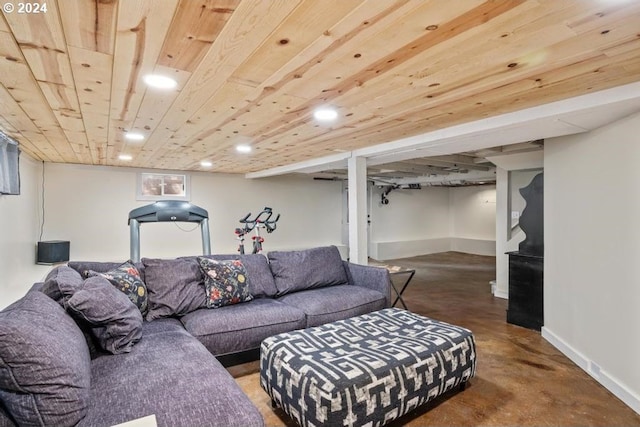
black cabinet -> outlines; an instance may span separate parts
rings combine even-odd
[[[507,322],[513,324],[525,327],[531,329],[540,330],[544,323],[543,314],[543,258],[539,256],[535,256],[519,253],[521,252],[509,252],[509,297],[507,315]]]

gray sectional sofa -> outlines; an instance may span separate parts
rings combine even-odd
[[[217,255],[171,259],[144,259],[125,273],[139,274],[139,281],[122,283],[114,279],[113,272],[124,270],[119,263],[72,262],[51,271],[45,282],[36,284],[23,298],[0,312],[0,426],[27,425],[57,425],[108,426],[154,414],[159,426],[260,426],[264,424],[261,415],[216,357],[257,349],[263,339],[276,334],[318,325],[390,307],[390,282],[387,270],[343,262],[336,247],[324,247],[301,251],[272,252],[266,257],[262,255]],[[245,293],[228,295],[227,304],[221,306],[218,289],[235,289],[237,284]]]

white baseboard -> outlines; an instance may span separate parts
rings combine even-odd
[[[451,238],[451,250],[471,254],[489,256],[496,256],[496,244],[495,240],[474,239],[464,238],[459,238]]]
[[[380,261],[394,259],[410,257],[435,253],[445,252],[451,250],[450,238],[437,238],[435,239],[409,240],[403,241],[371,242],[370,252],[370,256],[375,259]]]
[[[508,293],[496,288],[494,294],[493,292],[494,297],[496,297],[504,299],[508,299]]]
[[[544,326],[541,331],[542,337],[544,338],[603,386],[616,396],[624,403],[636,412],[640,414],[640,397],[619,380],[600,368],[600,366],[575,349],[561,338]]]
[[[508,299],[508,293],[503,291],[503,290],[497,288],[497,281],[495,280],[491,280],[493,281],[490,281],[491,288],[491,292],[494,297],[496,297],[509,300]]]
[[[451,251],[455,251],[472,254],[481,255],[495,256],[495,240],[465,239],[467,238],[435,238],[433,239],[428,239],[397,241],[378,241],[370,242],[369,251],[369,255],[374,259],[381,261],[385,260],[403,258]]]

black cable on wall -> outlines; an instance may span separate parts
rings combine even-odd
[[[45,164],[43,160],[42,163],[42,169],[41,192],[41,215],[42,213],[41,222],[40,233],[38,241],[42,241],[43,232],[44,228],[45,220],[45,206],[44,208],[45,200]]]

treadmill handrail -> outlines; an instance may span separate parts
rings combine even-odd
[[[188,219],[176,219],[173,221],[188,222],[199,222],[206,218],[208,219],[208,212],[204,209],[188,202],[168,200],[166,201],[160,201],[134,209],[129,212],[128,223],[133,219],[136,219],[139,223],[150,222],[162,222],[166,220],[158,220],[158,214],[160,213],[176,210],[183,212],[187,211]]]
[[[161,201],[134,209],[129,214],[128,222],[130,229],[130,259],[134,262],[140,262],[140,237],[139,228],[141,223],[156,222],[196,222],[200,224],[202,240],[203,255],[210,255],[211,251],[208,212],[204,209],[194,205],[188,202],[167,200],[169,201]]]

